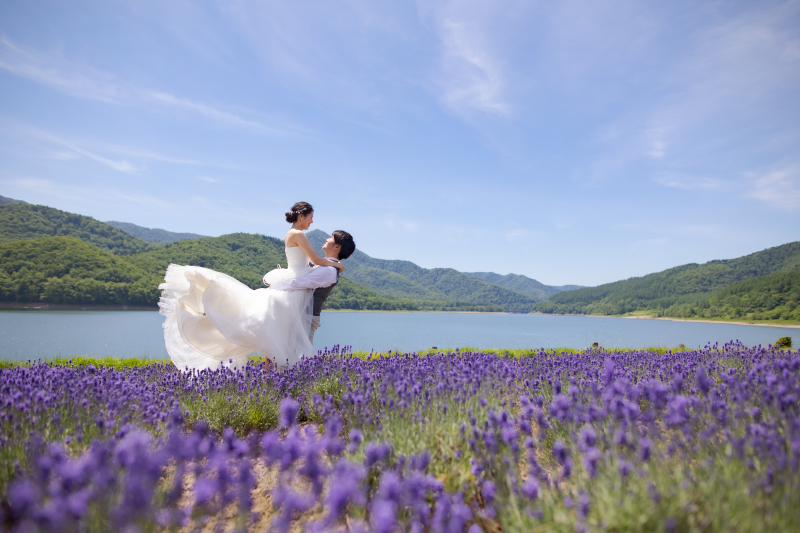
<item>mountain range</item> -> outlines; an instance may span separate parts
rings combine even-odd
[[[800,321],[800,242],[794,242],[764,250],[735,259],[711,261],[703,264],[687,264],[644,276],[556,294],[534,306],[534,312],[566,314],[628,315],[634,314],[664,317]]]
[[[474,272],[465,274],[493,284],[530,295],[539,300],[545,300],[554,294],[561,292],[574,290],[584,287],[579,285],[551,286],[545,285],[535,280],[522,275],[514,274],[502,275],[491,272]]]
[[[178,233],[156,228],[148,228],[125,222],[113,221],[107,221],[106,224],[148,242],[153,243],[168,243],[188,239],[192,239],[205,238],[206,236],[193,233]]]
[[[466,273],[446,268],[426,269],[408,261],[376,259],[358,249],[345,263],[346,270],[327,302],[327,309],[499,311],[607,315],[638,315],[735,320],[800,322],[800,242],[794,242],[733,259],[683,265],[652,274],[592,287],[548,286],[525,276],[487,272]],[[255,289],[261,286],[261,275],[279,263],[286,264],[282,239],[242,233],[211,237],[146,228],[122,222],[102,223],[91,218],[0,196],[0,301],[26,301],[154,305],[158,297],[157,286],[169,262],[202,266],[228,273]],[[307,234],[314,247],[319,250],[328,235],[318,229]]]
[[[25,204],[28,202],[26,202],[5,197],[0,195],[0,205],[17,204]]]
[[[97,272],[81,267],[78,274],[69,270],[61,273],[72,281],[78,278],[100,283],[133,283],[145,277],[160,276],[170,262],[203,266],[228,273],[254,288],[261,286],[261,275],[279,263],[286,264],[282,241],[271,237],[248,234],[233,234],[220,237],[180,238],[190,234],[181,234],[116,222],[111,224],[44,206],[8,202],[0,207],[0,256],[0,265],[6,271],[2,300],[20,301],[34,297],[47,299],[56,293],[46,288],[47,272],[57,272],[55,257],[78,253],[93,258],[95,264],[101,264],[95,253],[72,242],[58,242],[58,238],[74,237],[107,253],[126,258],[122,263],[117,262],[115,268],[126,276],[109,277],[104,266]],[[351,309],[496,311],[529,312],[537,297],[490,283],[451,269],[424,269],[408,261],[375,259],[359,250],[346,261],[347,271],[327,302],[330,308]],[[113,297],[109,286],[84,301],[94,303],[129,303],[118,289]],[[318,230],[307,234],[317,250],[328,235]],[[81,303],[77,288],[60,303]],[[136,302],[141,305],[147,298],[154,304],[157,299],[156,292],[145,298],[139,290]],[[34,275],[37,262],[51,266]],[[103,301],[103,291],[107,291],[111,300]],[[19,275],[20,264],[25,267],[24,276]],[[36,259],[36,249],[41,251],[42,258]],[[37,242],[20,245],[21,240]]]
[[[386,297],[410,297],[422,300],[441,301],[452,300],[477,304],[491,304],[501,307],[507,311],[527,313],[539,299],[531,295],[487,282],[453,269],[443,268],[425,269],[409,261],[376,259],[357,249],[346,263],[346,269],[343,276],[359,283]],[[325,240],[330,236],[321,230],[314,230],[306,233],[314,249],[320,249]]]

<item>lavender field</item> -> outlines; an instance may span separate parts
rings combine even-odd
[[[140,366],[38,363],[0,367],[0,484],[2,529],[10,531],[373,531],[377,532],[656,531],[800,531],[800,351],[729,344],[694,351],[642,350],[559,352],[388,354],[362,358],[336,348],[284,372],[267,371],[253,360],[244,372],[219,371],[184,375],[165,362]]]

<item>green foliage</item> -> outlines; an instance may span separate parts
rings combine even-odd
[[[149,365],[171,363],[167,360],[142,358],[135,357],[129,358],[120,358],[108,357],[98,358],[78,356],[69,358],[63,357],[57,357],[48,361],[50,364],[63,366],[80,367],[91,366],[112,368],[118,370],[133,368],[141,368]]]
[[[205,397],[190,394],[180,394],[181,409],[189,413],[186,419],[187,424],[192,425],[203,419],[212,430],[221,433],[224,428],[229,427],[234,428],[241,435],[246,435],[253,431],[262,432],[276,427],[278,420],[278,405],[280,400],[269,390],[265,389],[256,391],[244,402],[240,391],[232,385],[209,392]]]
[[[660,316],[693,318],[748,318],[756,320],[787,317],[786,320],[800,320],[800,315],[795,316],[797,298],[794,296],[800,270],[800,241],[730,260],[714,261],[701,265],[689,264],[641,277],[557,294],[534,306],[532,310],[546,313],[619,315],[633,313]],[[779,306],[783,306],[778,313],[774,312]]]
[[[214,238],[186,239],[162,246],[155,246],[110,225],[90,218],[42,206],[14,204],[0,206],[0,244],[35,239],[35,244],[23,245],[17,242],[0,257],[0,301],[119,305],[157,305],[158,286],[169,263],[201,266],[228,274],[254,289],[263,287],[262,275],[278,265],[287,266],[282,240],[261,235],[237,233]],[[451,269],[423,269],[409,262],[375,260],[359,252],[345,262],[347,271],[326,302],[326,309],[401,311],[480,311],[527,310],[534,301],[530,296],[477,280]],[[114,222],[119,226],[153,240],[162,240],[195,235],[177,234]],[[56,241],[38,241],[43,236],[58,238],[74,237],[98,248],[75,248],[75,243],[55,245]],[[327,236],[319,231],[308,234],[318,249]],[[102,249],[127,258],[123,259],[103,256]]]
[[[711,317],[718,317],[734,319],[775,320],[800,321],[800,268],[791,272],[782,272],[754,278],[734,283],[718,291],[709,297],[707,309],[701,310]]]
[[[239,233],[220,237],[182,241],[135,255],[120,257],[71,237],[45,237],[0,244],[0,301],[72,304],[134,305],[156,306],[160,293],[158,286],[168,265],[174,263],[201,266],[229,274],[254,289],[263,287],[262,275],[278,265],[287,266],[283,244],[281,240],[258,235]],[[453,301],[440,301],[387,298],[343,277],[326,302],[326,309],[376,310],[391,311],[502,311],[502,307]]]
[[[655,316],[740,321],[769,321],[779,323],[796,323],[800,321],[800,269],[790,272],[781,272],[764,276],[760,276],[731,284],[709,295],[705,295],[686,303],[675,304],[665,309],[655,309],[650,312]]]
[[[170,263],[199,266],[215,270],[230,275],[253,289],[264,287],[262,280],[264,273],[277,267],[279,263],[284,269],[287,265],[283,242],[278,239],[255,234],[235,233],[218,237],[179,241],[137,255],[131,258],[132,262],[138,265],[144,270],[162,276]]]
[[[538,301],[545,300],[551,296],[560,292],[574,290],[583,287],[576,285],[554,286],[545,285],[535,280],[523,275],[514,274],[502,275],[491,272],[474,272],[465,274],[502,287],[527,294],[534,297]]]
[[[792,347],[792,338],[789,336],[783,336],[779,338],[778,338],[775,344],[776,347],[784,349],[791,349]]]
[[[0,205],[15,204],[27,204],[27,202],[6,197],[0,195]]]
[[[450,300],[433,300],[402,298],[387,298],[364,286],[342,276],[334,289],[326,300],[324,309],[343,310],[392,311],[440,311],[503,312],[503,308],[497,305],[462,302]]]
[[[146,228],[131,223],[115,221],[107,221],[106,224],[139,238],[145,241],[153,243],[165,243],[174,242],[187,239],[193,239],[204,238],[207,236],[191,233],[178,233],[156,228]]]
[[[119,255],[128,255],[150,249],[152,245],[125,232],[89,217],[70,213],[44,206],[25,204],[0,205],[0,244],[25,239],[31,239],[44,236],[69,236],[74,237]]]
[[[529,295],[492,284],[455,270],[442,268],[426,269],[408,261],[375,259],[358,250],[346,261],[346,269],[343,276],[367,287],[385,297],[437,302],[433,306],[439,309],[441,302],[453,301],[515,312],[528,312],[537,299]],[[308,237],[315,249],[320,249],[328,235],[318,229],[308,233]]]
[[[155,305],[159,294],[158,287],[159,277],[132,264],[127,258],[119,257],[72,237],[43,237],[35,239],[0,244],[0,301],[13,302],[38,302],[74,304]]]

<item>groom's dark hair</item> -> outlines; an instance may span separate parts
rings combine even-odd
[[[340,245],[339,255],[339,259],[347,259],[355,250],[356,246],[352,237],[349,233],[342,230],[337,230],[332,233],[335,244]]]

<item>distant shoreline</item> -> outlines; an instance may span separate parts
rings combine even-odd
[[[558,316],[579,316],[597,318],[613,318],[636,319],[665,320],[669,321],[692,322],[718,324],[725,324],[772,327],[783,328],[800,328],[800,324],[774,324],[754,322],[731,321],[704,319],[690,319],[666,317],[654,317],[650,315],[624,316],[626,315],[600,315],[578,314],[545,313],[539,312],[535,312],[530,314]]]
[[[37,302],[0,302],[0,310],[7,309],[52,310],[93,310],[97,311],[112,310],[157,311],[159,307],[155,306],[115,305],[96,305],[74,304],[64,304]]]
[[[335,312],[371,313],[447,313],[470,314],[530,314],[528,313],[495,312],[467,311],[452,311],[430,310],[359,310],[337,309],[323,309],[322,313]]]
[[[527,313],[465,311],[413,310],[359,310],[337,309],[323,309],[323,313],[345,312],[354,313],[440,313],[463,314],[527,314],[536,315],[605,318],[641,319],[720,324],[725,324],[800,329],[800,324],[771,324],[767,323],[702,319],[689,319],[665,317],[654,317],[649,315],[633,316],[544,313],[539,312]],[[62,310],[127,311],[158,311],[158,306],[105,305],[61,304],[33,302],[0,302],[0,310]]]
[[[800,329],[800,325],[784,324],[776,324],[760,323],[736,321],[725,321],[705,319],[687,319],[664,317],[655,317],[647,315],[643,315],[641,316],[624,316],[620,318],[633,319],[640,319],[663,320],[685,322],[694,322],[705,323],[724,324],[758,326]]]

